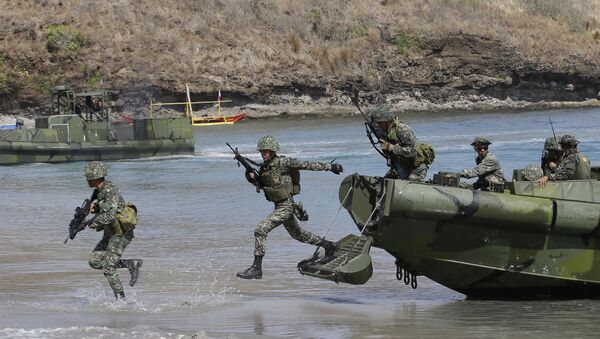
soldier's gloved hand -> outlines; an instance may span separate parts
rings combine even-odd
[[[385,151],[392,152],[394,147],[394,145],[390,143],[385,141],[381,141],[381,149]]]
[[[332,172],[338,175],[342,172],[343,172],[343,168],[341,164],[335,163],[331,165],[331,172]]]

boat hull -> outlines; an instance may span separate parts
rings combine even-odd
[[[523,195],[475,191],[467,189],[355,175],[345,178],[340,188],[340,202],[353,187],[345,206],[360,230],[373,211],[377,201],[381,195],[381,218],[368,232],[373,238],[373,246],[384,249],[396,257],[398,266],[415,275],[423,275],[447,287],[473,298],[512,299],[557,298],[600,298],[600,247],[596,233],[600,219],[600,205],[592,199],[585,201],[572,201],[547,196]],[[546,192],[561,192],[569,189],[554,183]],[[573,183],[570,187],[577,187],[578,183]]]
[[[174,140],[162,139],[160,140],[126,141],[83,143],[60,143],[18,142],[0,141],[0,165],[11,165],[37,162],[54,163],[78,161],[132,159],[159,156],[194,154],[193,139],[178,139]]]

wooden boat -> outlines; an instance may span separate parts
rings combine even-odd
[[[223,116],[196,116],[192,117],[192,126],[205,126],[226,125],[230,125],[242,120],[246,117],[247,113],[243,112],[235,115]]]

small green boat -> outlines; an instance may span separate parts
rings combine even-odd
[[[52,115],[35,118],[35,128],[8,130],[0,130],[0,165],[10,165],[37,162],[53,163],[58,162],[127,159],[169,155],[194,154],[194,146],[192,126],[189,117],[133,119],[132,124],[114,124],[109,120],[108,103],[112,92],[105,90],[93,92],[74,93],[71,89],[65,86],[59,86],[54,88],[53,97]]]
[[[432,183],[423,183],[366,176],[356,174],[346,177],[341,184],[339,196],[357,226],[373,239],[373,246],[384,249],[396,258],[397,278],[416,287],[416,276],[423,275],[470,298],[502,299],[573,298],[600,298],[600,180],[600,167],[592,168],[593,179],[551,182],[543,190],[535,182],[512,180],[494,192],[481,191],[458,187],[458,180],[447,180],[449,175],[435,175]],[[372,215],[376,215],[375,222],[363,227]]]

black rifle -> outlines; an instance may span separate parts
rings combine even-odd
[[[97,190],[95,190],[90,199],[85,199],[81,206],[76,207],[74,215],[72,219],[69,224],[69,236],[65,239],[64,244],[66,244],[69,239],[73,240],[77,234],[81,231],[93,221],[95,217],[87,221],[84,221],[91,211],[91,207],[93,202],[97,197]]]
[[[351,99],[353,103],[357,108],[365,120],[365,126],[367,135],[372,145],[376,151],[386,159],[389,160],[389,156],[376,146],[376,145],[381,143],[381,139],[382,140],[389,142],[389,140],[385,132],[373,121],[363,112],[359,105],[358,91],[354,91]],[[375,136],[376,140],[372,137]]]
[[[259,193],[263,186],[260,178],[258,170],[254,167],[252,165],[259,167],[260,165],[252,160],[247,158],[243,156],[239,153],[237,148],[234,149],[227,141],[226,144],[234,153],[234,158],[238,163],[238,168],[240,164],[246,169],[246,173],[253,173],[254,176],[250,182],[256,187],[256,192]]]

